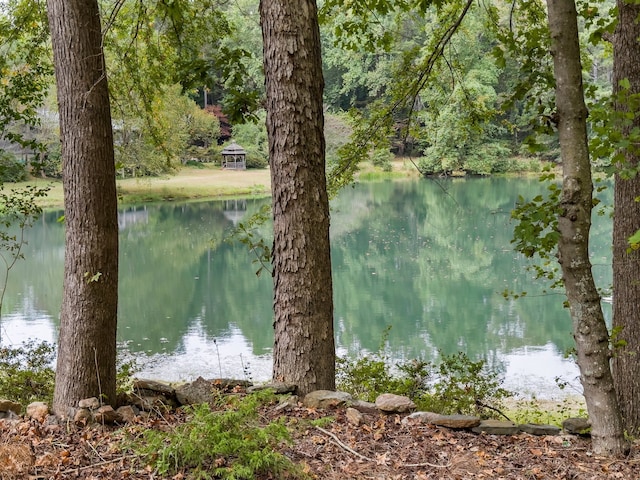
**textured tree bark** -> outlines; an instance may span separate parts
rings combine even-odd
[[[560,214],[558,220],[559,235],[558,256],[561,267],[572,320],[577,357],[587,408],[592,426],[593,449],[597,454],[616,455],[628,452],[629,446],[625,440],[610,365],[609,337],[601,307],[600,298],[593,279],[588,252],[592,204],[592,183],[586,126],[587,111],[584,101],[577,23],[577,15],[574,0],[549,0],[547,4],[556,84],[556,102],[558,117],[558,127],[563,168],[563,181]]]
[[[53,409],[58,416],[66,417],[80,399],[95,396],[114,405],[116,400],[116,343],[118,264],[118,233],[113,140],[108,89],[102,47],[102,35],[97,0],[48,0],[47,7],[53,47],[61,130],[66,237],[63,293]]]
[[[323,83],[319,32],[316,3],[312,0],[263,0],[260,4],[264,48],[267,124],[270,158],[274,228],[273,261],[275,332],[273,374],[275,380],[296,383],[301,394],[317,389],[335,389],[335,349],[333,327],[333,304],[329,232],[329,204],[326,190],[324,124],[322,104]]]
[[[613,326],[619,333],[617,339],[626,341],[626,346],[614,350],[613,371],[616,389],[625,427],[628,432],[636,436],[640,433],[640,379],[637,374],[640,370],[640,310],[637,303],[640,298],[640,251],[635,250],[627,252],[629,245],[627,239],[640,229],[640,203],[636,200],[640,195],[640,174],[631,178],[618,173],[615,177],[613,237]],[[613,95],[623,94],[620,84],[621,80],[628,79],[630,87],[627,93],[631,95],[640,95],[640,25],[640,5],[617,1],[618,23],[613,39]],[[628,149],[625,153],[624,168],[638,169],[640,163],[640,156],[637,150],[640,145],[636,145],[633,149]],[[640,127],[640,118],[637,116],[631,124],[621,126],[621,134],[628,135],[631,129]],[[629,104],[621,98],[616,105],[616,111],[621,114],[629,110]]]

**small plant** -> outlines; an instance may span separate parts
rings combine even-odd
[[[336,381],[338,389],[349,393],[362,400],[371,402],[375,400],[378,395],[385,392],[394,393],[397,391],[394,378],[390,372],[388,363],[376,356],[370,357],[365,356],[354,360],[349,359],[345,357],[338,357],[336,360]]]
[[[382,148],[374,150],[370,155],[370,158],[373,165],[382,169],[383,171],[388,172],[392,171],[392,161],[394,157],[392,153],[387,149]]]
[[[26,180],[26,170],[24,165],[18,161],[14,155],[0,149],[0,182],[20,182]]]
[[[50,343],[31,340],[18,347],[0,347],[0,398],[6,398],[26,406],[33,401],[40,401],[51,404],[53,396],[55,376],[54,361],[56,354],[55,346]],[[118,393],[127,393],[133,390],[134,375],[138,367],[134,359],[124,360],[119,359],[116,382]]]
[[[486,364],[485,360],[473,361],[465,354],[461,352],[443,358],[437,369],[436,380],[431,390],[420,397],[416,403],[422,408],[443,414],[470,414],[484,416],[493,416],[502,405],[502,400],[512,395],[509,391],[500,387],[501,381],[496,373],[486,369]]]
[[[122,353],[119,353],[116,377],[116,390],[118,394],[125,394],[134,392],[135,375],[139,368],[137,362],[134,358],[121,358]]]
[[[385,352],[385,348],[391,327],[389,325],[383,333],[378,349],[369,356],[363,356],[356,359],[350,359],[346,357],[337,357],[336,362],[336,382],[339,389],[349,393],[360,399],[373,402],[380,393],[394,393],[400,395],[405,395],[415,399],[426,388],[430,373],[430,364],[416,360],[412,360],[402,365],[398,365],[399,375],[392,373],[390,361]]]
[[[390,327],[385,330],[379,350],[370,356],[361,357],[354,360],[338,356],[336,381],[338,389],[350,393],[361,400],[374,401],[381,393],[392,393],[409,397],[415,402],[419,409],[445,414],[472,414],[487,417],[499,415],[502,400],[513,395],[502,387],[497,373],[487,370],[484,360],[472,361],[463,352],[443,357],[439,365],[415,359],[396,365],[393,370],[384,350]]]
[[[508,415],[514,422],[522,424],[526,423],[539,424],[552,424],[560,426],[565,419],[571,417],[588,417],[584,401],[574,398],[569,397],[558,401],[547,401],[534,398],[515,402],[509,409]]]
[[[220,396],[215,403],[219,410],[213,410],[209,403],[188,407],[189,421],[169,432],[150,430],[144,432],[142,439],[136,441],[132,447],[137,454],[144,456],[160,475],[174,474],[188,469],[191,478],[210,479],[253,479],[268,473],[275,478],[282,478],[285,471],[288,478],[304,478],[302,473],[298,473],[298,467],[276,450],[278,444],[291,441],[289,433],[283,420],[278,420],[263,426],[259,424],[258,409],[260,405],[276,400],[271,391],[264,391],[241,398]]]
[[[55,374],[52,364],[55,356],[55,349],[52,344],[45,342],[37,343],[30,341],[17,348],[5,347],[0,347],[0,397],[9,399],[19,403],[24,406],[34,401],[42,401],[50,403],[53,397],[53,393]]]

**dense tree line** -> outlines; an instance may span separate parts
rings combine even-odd
[[[500,4],[449,3],[447,8],[388,8],[371,18],[362,18],[362,13],[327,0],[320,9],[323,71],[326,85],[323,101],[329,115],[351,112],[374,119],[381,103],[394,106],[389,124],[379,127],[379,144],[356,155],[363,159],[379,149],[416,157],[416,164],[425,175],[463,171],[476,174],[537,169],[538,159],[532,162],[524,141],[531,138],[534,127],[551,114],[550,62],[530,43],[543,41],[534,13],[514,5],[514,10]],[[260,135],[266,138],[260,106],[265,94],[258,6],[255,0],[222,4],[209,0],[179,2],[170,7],[159,1],[142,4],[134,2],[99,3],[103,23],[105,56],[109,74],[117,170],[123,176],[153,175],[169,171],[191,160],[212,161],[219,152],[218,143],[228,138],[220,130],[219,121],[231,121],[247,144]],[[16,140],[18,134],[41,148],[34,164],[48,175],[59,175],[61,170],[54,97],[52,91],[51,62],[41,4],[27,0],[12,0],[0,13],[0,35],[5,40],[3,103],[15,98],[30,108],[16,116],[16,110],[0,110],[4,122],[12,128],[3,129],[5,140]],[[612,71],[609,50],[599,45],[585,50],[588,70],[597,96],[606,89]],[[544,145],[543,158],[558,159],[557,136],[537,136]],[[251,144],[250,166],[266,166],[266,146],[258,150]],[[531,37],[520,53],[505,53],[504,39],[520,42]],[[451,38],[442,35],[466,8]],[[329,168],[340,165],[337,153],[328,150]],[[201,108],[215,105],[217,115],[205,114]],[[522,98],[523,85],[528,85],[529,98]],[[29,131],[28,125],[36,125],[37,139]],[[429,84],[417,89],[419,77]],[[405,93],[405,84],[415,91]],[[430,53],[442,49],[436,57]],[[350,122],[360,125],[357,117]]]

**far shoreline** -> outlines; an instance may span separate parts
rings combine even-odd
[[[267,197],[271,195],[271,176],[269,168],[240,170],[226,170],[214,164],[203,164],[199,167],[184,166],[174,174],[156,177],[118,178],[116,182],[119,206],[170,201],[204,201],[234,198],[251,198]],[[4,184],[7,189],[19,189],[26,186],[36,185],[41,187],[50,186],[50,190],[45,197],[37,200],[37,205],[46,210],[56,210],[64,208],[64,201],[62,183],[60,179],[34,178],[28,181],[15,184]],[[362,175],[366,180],[381,179],[417,178],[419,174],[412,165],[402,158],[393,162],[393,172],[384,172],[363,162],[362,169],[356,176]]]

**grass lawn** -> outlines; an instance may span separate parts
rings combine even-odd
[[[222,170],[219,166],[205,164],[200,168],[184,167],[175,174],[158,177],[149,177],[117,179],[117,187],[120,204],[134,204],[162,201],[197,199],[211,199],[238,196],[270,196],[271,181],[269,169],[251,169],[242,171]],[[392,172],[384,172],[366,162],[361,163],[359,175],[365,182],[393,178],[405,178],[418,176],[417,169],[408,161],[400,159],[393,162]],[[52,186],[47,196],[38,202],[44,208],[61,208],[63,204],[63,192],[61,180],[36,178],[27,182],[4,185],[9,189],[29,185]]]
[[[239,171],[223,170],[219,167],[204,164],[203,168],[185,167],[175,174],[170,176],[117,179],[117,186],[118,195],[120,204],[131,203],[143,203],[157,201],[195,199],[209,199],[232,196],[265,196],[270,194],[270,173],[269,169]],[[58,208],[63,206],[63,190],[61,180],[36,178],[26,182],[5,185],[6,189],[19,188],[28,185],[51,186],[47,196],[38,202],[43,208]]]

